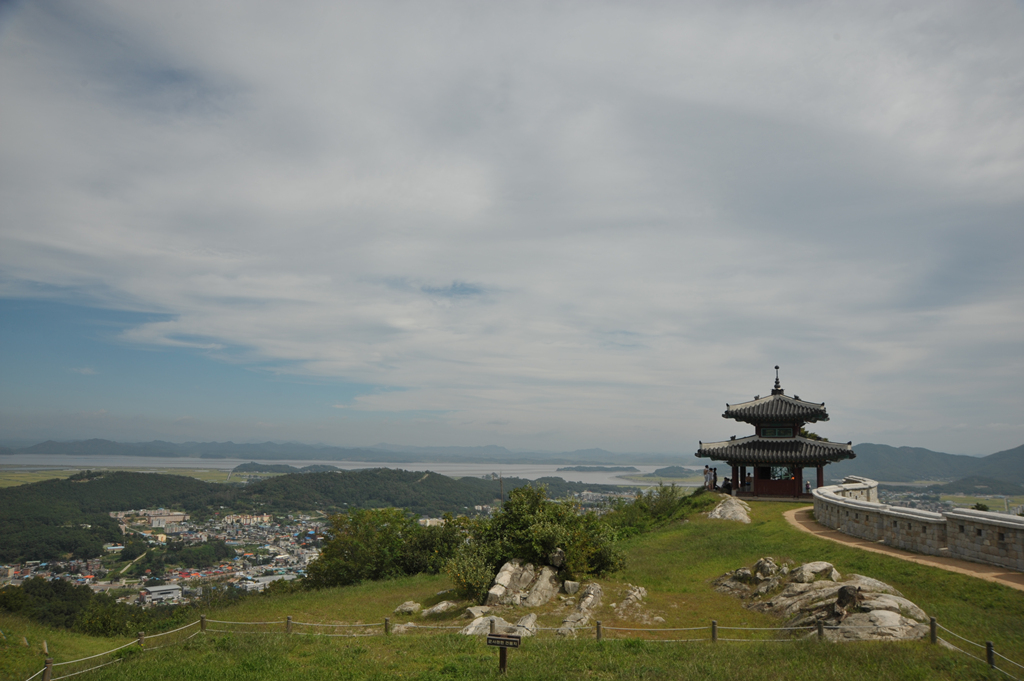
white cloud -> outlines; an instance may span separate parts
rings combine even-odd
[[[173,315],[124,332],[126,342],[196,348],[229,361],[267,361],[281,371],[335,377],[385,388],[340,407],[370,415],[428,411],[448,430],[420,432],[424,438],[491,438],[498,427],[504,444],[688,450],[696,438],[713,439],[719,403],[768,389],[771,365],[782,363],[786,387],[834,406],[834,430],[864,439],[911,419],[922,437],[960,419],[964,401],[977,403],[959,448],[973,447],[992,419],[1013,422],[1023,405],[1014,384],[1021,365],[1024,177],[1024,86],[1021,8],[1011,3],[823,6],[688,4],[662,7],[584,4],[442,5],[250,5],[99,3],[68,8],[27,4],[8,16],[0,57],[1,115],[11,133],[0,139],[1,268],[6,295],[23,295],[35,283],[72,290],[101,304]]]

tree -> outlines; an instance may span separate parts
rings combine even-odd
[[[571,578],[592,574],[600,574],[617,569],[622,563],[621,555],[613,548],[613,531],[591,511],[583,512],[578,504],[566,501],[556,502],[548,500],[545,486],[516,488],[509,495],[509,500],[484,529],[482,539],[487,562],[499,565],[515,557],[538,565],[547,564],[550,553],[559,547],[565,551],[564,573]]]
[[[309,565],[308,574],[305,580],[310,587],[319,588],[352,584],[367,580],[385,579],[406,574],[408,553],[406,547],[421,529],[416,521],[408,518],[401,509],[358,509],[331,517],[330,538],[325,544],[319,557]]]

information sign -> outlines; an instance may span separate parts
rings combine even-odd
[[[489,634],[486,641],[488,646],[495,646],[505,648],[516,648],[520,647],[521,636],[515,635],[511,635]]]

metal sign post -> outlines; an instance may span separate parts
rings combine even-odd
[[[506,634],[489,634],[486,640],[487,646],[492,646],[499,647],[499,672],[503,675],[507,670],[507,652],[509,648],[520,648],[521,636]]]

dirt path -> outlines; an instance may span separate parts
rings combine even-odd
[[[847,535],[819,524],[811,516],[812,506],[785,511],[784,516],[789,523],[799,529],[819,537],[872,552],[893,556],[904,560],[973,576],[981,579],[1024,591],[1024,573],[1018,572],[1005,568],[975,563],[954,558],[927,555],[914,553],[875,542]]]
[[[148,552],[148,550],[124,567],[118,574],[122,575],[132,566],[144,557]]]

